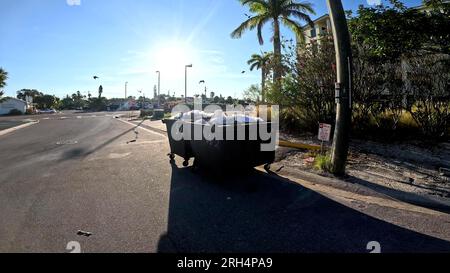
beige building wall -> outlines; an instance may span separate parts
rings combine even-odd
[[[303,27],[304,31],[305,41],[306,45],[310,45],[315,42],[319,43],[320,44],[321,37],[322,37],[328,33],[331,34],[332,32],[332,28],[330,18],[328,14],[325,15],[313,21],[314,25],[314,27],[309,26],[311,25],[306,25]]]

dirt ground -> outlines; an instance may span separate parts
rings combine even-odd
[[[371,141],[356,140],[352,140],[350,144],[350,152],[347,170],[347,176],[344,180],[351,182],[356,180],[401,192],[417,194],[424,196],[430,196],[450,200],[450,177],[441,168],[450,168],[450,142],[442,143],[432,146],[418,142],[398,143],[379,143]],[[277,160],[284,166],[304,170],[326,176],[330,175],[314,168],[313,160],[315,155],[310,152],[285,148],[280,148],[277,154]],[[281,134],[280,138],[290,141],[311,144],[320,144],[313,135],[299,137],[295,137],[291,135]]]

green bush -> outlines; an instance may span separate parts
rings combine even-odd
[[[151,110],[147,109],[148,110],[141,110],[140,113],[140,117],[143,118],[151,116],[153,116],[154,112],[155,111]]]
[[[277,85],[272,83],[267,83],[267,98],[270,103],[279,105],[283,110],[280,122],[288,128],[296,127],[300,126],[299,131],[304,131],[317,133],[318,125],[324,122],[333,124],[335,119],[335,109],[334,86],[336,79],[335,73],[332,65],[335,61],[334,44],[332,40],[329,36],[324,36],[321,44],[297,49],[288,43],[285,49],[288,48],[284,58],[285,69],[287,73],[283,79],[281,89],[277,91]]]
[[[326,172],[330,172],[332,167],[331,155],[317,155],[315,159],[314,166],[316,169],[321,170]]]
[[[165,115],[165,114],[164,110],[155,110],[153,115],[152,119],[156,120],[163,119]]]

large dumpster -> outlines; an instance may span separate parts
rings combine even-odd
[[[211,137],[207,138],[204,134],[201,134],[201,138],[197,137],[197,139],[192,138],[190,142],[196,166],[216,172],[225,173],[233,173],[248,170],[261,165],[268,165],[274,162],[275,158],[275,144],[273,144],[273,149],[266,151],[262,149],[262,144],[275,143],[274,136],[277,132],[271,132],[271,130],[277,130],[277,126],[271,127],[272,123],[265,122],[259,123],[235,123],[231,125],[219,125],[191,123],[193,130],[212,132],[223,137],[216,139]],[[272,136],[268,139],[264,140],[259,130],[261,126],[267,126],[268,132]],[[246,133],[239,137],[240,133]],[[233,138],[229,139],[232,134]]]
[[[183,127],[179,128],[179,130],[171,130],[177,121],[178,120],[172,119],[164,119],[162,122],[166,125],[167,131],[171,152],[169,155],[172,163],[175,158],[176,154],[184,159],[183,166],[187,167],[189,163],[189,159],[193,157],[193,154],[190,141],[189,139],[185,140],[182,136],[183,136]]]

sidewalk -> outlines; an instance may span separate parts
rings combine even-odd
[[[131,122],[137,125],[140,124],[140,126],[141,126],[147,129],[152,130],[156,132],[166,134],[167,132],[166,125],[161,122],[163,121],[159,120],[146,120],[142,122],[142,120],[133,120],[129,122]]]
[[[354,201],[362,201],[386,207],[390,207],[419,212],[430,211],[440,211],[446,213],[450,213],[450,199],[436,196],[424,195],[405,191],[401,191],[393,188],[385,187],[363,180],[356,179],[352,176],[348,176],[341,179],[335,177],[318,175],[318,174],[287,166],[281,162],[276,162],[271,165],[271,173],[282,178],[288,179],[305,187],[320,193],[334,200],[352,204]]]
[[[355,177],[351,175],[343,179],[328,177],[296,167],[290,164],[286,164],[286,160],[280,160],[271,165],[271,174],[279,176],[301,184],[322,193],[329,195],[331,197],[338,198],[344,196],[349,199],[352,196],[365,197],[362,199],[368,199],[382,201],[383,205],[392,204],[402,203],[402,206],[410,205],[450,212],[450,199],[441,197],[400,190],[397,188],[392,188]],[[160,133],[167,134],[166,125],[159,120],[157,121],[146,120],[140,125],[145,128]],[[294,149],[281,148],[277,151],[277,155],[292,151]],[[141,121],[132,121],[137,125]],[[390,184],[386,176],[386,184]]]

